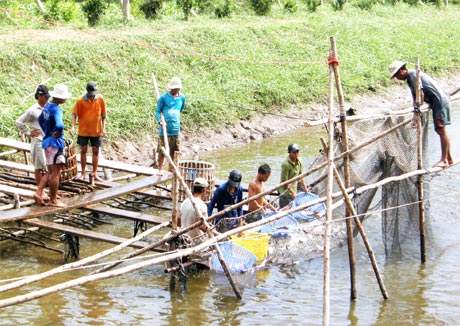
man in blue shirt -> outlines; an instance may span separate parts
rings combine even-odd
[[[407,62],[395,61],[389,66],[390,79],[395,78],[406,81],[411,91],[413,100],[414,107],[421,105],[424,101],[429,104],[429,108],[433,110],[433,119],[435,131],[440,136],[441,150],[441,159],[432,166],[437,167],[445,168],[454,163],[453,160],[450,149],[450,140],[447,134],[445,126],[450,125],[450,107],[449,109],[450,98],[448,94],[427,74],[423,72],[420,73],[421,103],[417,103],[416,96],[416,71],[412,69],[408,70],[406,67]]]
[[[53,99],[46,104],[42,112],[38,118],[38,122],[45,135],[43,139],[42,146],[45,151],[46,164],[48,167],[48,171],[41,179],[34,197],[36,204],[41,205],[45,204],[42,198],[44,188],[48,183],[50,196],[49,206],[64,207],[65,204],[57,200],[57,196],[61,167],[66,161],[63,150],[65,146],[64,139],[64,132],[63,113],[60,104],[64,104],[71,96],[66,85],[62,84],[57,84],[52,92],[51,90],[49,93]]]
[[[232,170],[229,175],[228,181],[219,186],[215,191],[214,195],[208,205],[208,216],[211,216],[214,208],[217,204],[217,210],[219,212],[230,206],[240,203],[243,199],[243,190],[240,184],[242,179],[242,173],[237,170]],[[241,206],[232,210],[217,218],[214,222],[217,226],[217,231],[222,233],[239,226],[243,225],[242,217],[243,215],[243,207]]]
[[[159,128],[158,153],[158,158],[159,174],[162,170],[164,161],[164,155],[160,148],[165,146],[163,131],[163,123],[161,117],[163,113],[166,126],[167,137],[169,148],[169,155],[174,161],[174,155],[175,151],[179,151],[180,139],[179,141],[180,127],[180,114],[185,109],[186,101],[185,96],[179,93],[182,87],[181,81],[179,77],[173,77],[169,84],[170,91],[161,95],[157,103],[156,112],[156,118],[160,126]],[[171,166],[168,171],[172,171]]]

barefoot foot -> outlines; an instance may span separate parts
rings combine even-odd
[[[48,204],[48,206],[59,207],[65,207],[67,206],[63,203],[59,201],[55,200],[56,201],[50,201]]]
[[[440,160],[442,161],[440,161],[436,163],[432,166],[433,168],[437,167],[442,168],[447,168],[449,165],[450,164],[446,161]]]
[[[43,197],[36,194],[34,194],[33,197],[36,205],[43,206],[47,205],[46,204],[42,198]]]

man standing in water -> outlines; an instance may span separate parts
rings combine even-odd
[[[300,175],[302,172],[302,162],[299,156],[300,148],[298,144],[288,144],[288,156],[282,164],[281,169],[281,183]],[[296,198],[298,184],[300,180],[300,182],[305,192],[308,192],[308,188],[305,182],[302,177],[299,181],[294,181],[287,185],[279,187],[278,191],[280,194],[279,203],[281,208],[287,206],[290,202]]]
[[[276,211],[276,209],[273,205],[266,201],[265,197],[261,197],[248,203],[248,211],[249,213],[245,219],[246,222],[251,223],[260,220],[262,216],[266,214],[268,208],[273,211]],[[258,173],[256,177],[249,183],[248,190],[248,196],[252,197],[264,192],[264,183],[267,181],[271,174],[271,167],[267,164],[262,164],[258,169]]]
[[[158,156],[159,174],[163,170],[164,156],[160,148],[165,146],[163,131],[163,126],[164,124],[161,118],[161,114],[163,114],[166,127],[167,137],[169,148],[169,155],[174,161],[174,153],[180,150],[180,142],[179,137],[181,124],[180,123],[180,116],[186,105],[186,101],[185,96],[180,93],[182,86],[181,81],[179,77],[173,77],[168,85],[170,90],[170,91],[161,95],[158,100],[155,115],[156,113],[156,118],[159,124],[159,135],[157,153],[158,151]],[[169,171],[171,172],[173,168],[169,167]]]
[[[43,173],[46,169],[45,158],[43,148],[42,149],[43,132],[38,122],[38,118],[47,102],[50,96],[48,88],[44,85],[40,84],[35,91],[35,98],[37,102],[27,109],[16,121],[16,126],[22,134],[31,137],[31,152],[34,168],[34,175],[37,185],[39,184]]]
[[[242,201],[243,199],[243,190],[240,184],[242,179],[242,173],[237,170],[232,170],[229,174],[227,183],[225,182],[217,188],[208,206],[208,216],[212,216],[214,207],[217,206],[218,213],[219,212]],[[217,231],[222,233],[237,227],[242,226],[243,207],[241,206],[226,213],[222,216],[217,217],[214,223],[217,225]]]
[[[202,178],[196,178],[193,182],[193,200],[203,217],[207,219],[207,207],[204,201],[209,184],[206,179]],[[178,227],[185,228],[199,221],[200,221],[200,217],[196,214],[192,201],[188,198],[182,202],[180,209],[180,217]],[[186,233],[188,235],[192,238],[194,246],[195,245],[199,244],[207,239],[206,233],[207,229],[205,225],[203,224],[199,227],[191,230]]]
[[[66,85],[62,84],[57,84],[53,91],[49,92],[53,99],[46,104],[38,119],[39,124],[45,135],[43,139],[42,146],[45,151],[46,164],[49,170],[41,179],[34,197],[36,204],[41,205],[45,204],[42,198],[44,188],[48,183],[49,187],[50,199],[48,206],[64,207],[65,204],[57,200],[57,196],[61,167],[66,161],[64,154],[65,143],[64,142],[64,132],[63,113],[60,104],[64,104],[71,96]]]
[[[395,78],[406,81],[412,94],[414,108],[419,110],[419,107],[424,101],[429,104],[429,108],[433,110],[433,119],[435,131],[440,136],[441,150],[441,159],[432,166],[437,167],[445,168],[454,163],[453,160],[450,149],[450,140],[447,134],[445,126],[450,125],[450,110],[449,106],[450,100],[449,95],[427,74],[420,71],[421,103],[417,103],[416,94],[416,72],[414,69],[408,70],[406,67],[407,62],[395,61],[389,66],[390,79]]]
[[[92,175],[95,181],[103,181],[97,174],[100,148],[102,144],[102,139],[105,134],[106,108],[104,98],[98,92],[98,87],[96,83],[92,81],[87,83],[86,90],[86,94],[78,98],[73,108],[71,126],[69,132],[72,136],[74,133],[74,126],[78,117],[78,133],[77,144],[80,146],[81,156],[80,162],[82,171],[80,177],[77,178],[85,181],[86,173],[86,158],[88,147],[88,142],[91,146],[92,154],[92,160],[93,172],[90,176]]]

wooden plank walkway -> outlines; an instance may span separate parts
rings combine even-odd
[[[10,169],[33,173],[34,171],[34,167],[33,165],[29,165],[23,164],[17,162],[2,160],[0,160],[0,167]]]
[[[100,241],[107,242],[115,244],[119,244],[129,239],[112,235],[100,233],[88,230],[85,230],[70,226],[52,222],[47,221],[35,218],[24,220],[24,223],[42,228],[44,228],[62,232],[66,232],[74,235]],[[129,246],[136,248],[142,248],[149,244],[147,242],[138,241]]]
[[[19,188],[9,186],[0,184],[0,192],[13,195],[17,193],[18,195],[29,198],[33,198],[33,196],[35,193],[35,191]]]
[[[91,206],[84,208],[93,212],[109,215],[122,218],[125,218],[138,221],[155,224],[160,224],[168,221],[168,219],[138,212],[131,211],[99,205]]]
[[[7,222],[24,220],[37,217],[40,217],[87,206],[102,202],[106,200],[118,197],[158,184],[165,183],[171,179],[171,173],[164,173],[160,176],[158,175],[147,177],[114,187],[99,191],[69,198],[63,199],[62,202],[66,204],[66,207],[36,206],[23,208],[0,212],[0,222]]]
[[[101,168],[106,168],[143,175],[150,176],[158,174],[158,169],[132,164],[125,163],[117,161],[110,160],[100,159],[98,165]],[[30,144],[12,139],[4,138],[0,137],[0,146],[3,146],[27,152],[30,152]],[[0,163],[4,164],[4,167],[13,168],[17,169],[21,167],[23,172],[25,167],[19,166],[15,167],[17,163],[13,162],[4,161],[0,162]],[[87,156],[87,164],[92,165],[92,156]],[[77,155],[77,161],[80,162],[80,155]],[[29,169],[25,171],[30,172]],[[33,166],[32,171],[33,173]]]

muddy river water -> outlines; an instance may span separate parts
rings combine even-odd
[[[80,286],[12,307],[0,308],[0,325],[322,325],[323,258],[319,257],[290,266],[277,266],[248,275],[238,275],[236,279],[243,296],[242,300],[237,300],[223,275],[207,271],[194,274],[189,278],[187,293],[169,290],[169,276],[164,274],[162,266],[149,267],[133,273]],[[356,239],[357,289],[358,300],[350,302],[350,292],[347,251],[345,247],[335,249],[331,254],[330,325],[458,325],[458,303],[460,296],[460,217],[457,204],[460,188],[460,167],[454,167],[436,176],[428,178],[430,185],[432,235],[427,242],[427,263],[421,266],[418,253],[391,259],[385,258],[381,234],[381,221],[376,216],[365,221],[364,226],[374,250],[389,296],[388,300],[383,299],[362,242]],[[229,170],[236,167],[244,173],[243,182],[249,182],[262,162],[272,165],[272,176],[267,186],[278,184],[281,162],[286,156],[286,145],[295,141],[301,146],[301,156],[307,166],[318,152],[320,131],[299,130],[252,144],[202,154],[201,160],[216,164],[216,178],[225,179]],[[29,246],[7,245],[2,244],[0,248],[1,280],[47,271],[63,263],[60,255]],[[55,276],[51,279],[28,285],[21,289],[0,294],[1,299],[35,290],[88,274],[87,270],[79,270]],[[455,158],[460,156],[460,105],[452,108],[453,125],[448,128]],[[130,238],[133,228],[132,222],[107,218],[112,223],[97,227],[97,231],[113,233]],[[85,257],[110,247],[110,245],[81,239],[80,257]],[[429,140],[431,165],[439,158],[439,138],[430,130]],[[169,215],[164,211],[151,211],[155,214]]]

